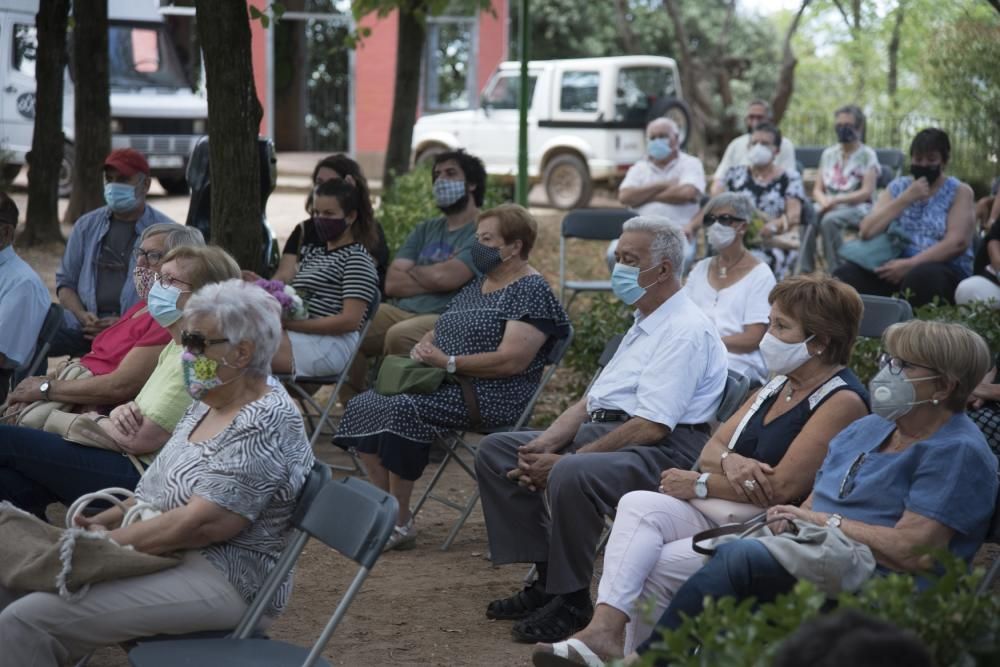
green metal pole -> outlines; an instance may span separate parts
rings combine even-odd
[[[516,185],[516,195],[517,203],[526,207],[528,203],[529,182],[528,177],[528,114],[529,92],[528,67],[530,45],[529,40],[530,33],[529,0],[520,0],[519,46],[520,64],[519,98],[519,131],[518,154],[518,169]]]

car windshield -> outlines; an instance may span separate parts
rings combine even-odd
[[[483,106],[495,109],[518,109],[520,77],[519,73],[506,72],[497,74],[492,83],[488,86],[483,98]],[[537,77],[529,73],[528,82],[529,93],[528,98],[528,105],[530,108]]]
[[[617,118],[623,120],[634,114],[645,115],[655,102],[662,97],[672,97],[676,95],[676,88],[672,70],[664,67],[647,67],[622,68],[618,73],[615,105]]]
[[[190,88],[170,38],[159,24],[132,24],[112,23],[109,32],[109,66],[110,84],[112,88],[135,88],[152,87],[176,89]]]

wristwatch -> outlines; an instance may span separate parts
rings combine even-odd
[[[699,476],[695,483],[695,495],[699,498],[706,498],[708,495],[708,489],[707,482],[710,476],[710,473],[706,472]]]
[[[841,514],[834,513],[829,517],[825,523],[826,526],[832,528],[840,528],[842,523],[843,518]]]
[[[446,369],[447,373],[452,374],[456,373],[456,359],[455,355],[450,355],[446,365]]]
[[[49,380],[45,380],[40,386],[39,384],[39,390],[46,401],[50,400],[49,396],[49,392],[51,388],[51,383]]]

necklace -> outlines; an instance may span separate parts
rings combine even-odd
[[[724,280],[727,278],[729,269],[734,268],[743,260],[746,255],[746,250],[743,250],[737,260],[727,267],[722,264],[722,259],[721,255],[717,257],[717,266],[718,270],[717,274],[719,278]]]

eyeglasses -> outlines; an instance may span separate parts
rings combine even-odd
[[[857,457],[850,467],[841,484],[838,495],[839,499],[843,499],[852,492],[855,487],[856,477],[866,457],[866,453],[862,451]]]
[[[886,352],[882,352],[878,358],[878,365],[880,370],[888,366],[892,375],[899,375],[905,368],[922,368],[927,370],[937,372],[933,368],[909,362],[897,357],[895,357]]]
[[[157,281],[162,287],[167,288],[173,287],[179,284],[184,285],[191,289],[192,284],[174,277],[162,273],[157,276]]]
[[[133,250],[133,254],[136,259],[144,258],[148,264],[157,264],[162,260],[166,253],[161,251],[148,251],[144,250],[140,247],[137,247]]]
[[[709,226],[716,223],[720,223],[724,225],[729,226],[739,223],[747,222],[746,219],[727,214],[720,215],[710,214],[706,214],[703,219],[706,226]]]
[[[207,348],[213,345],[231,342],[227,338],[207,339],[204,334],[197,332],[191,332],[184,330],[181,333],[181,344],[185,349],[193,354],[199,355],[204,353]]]

